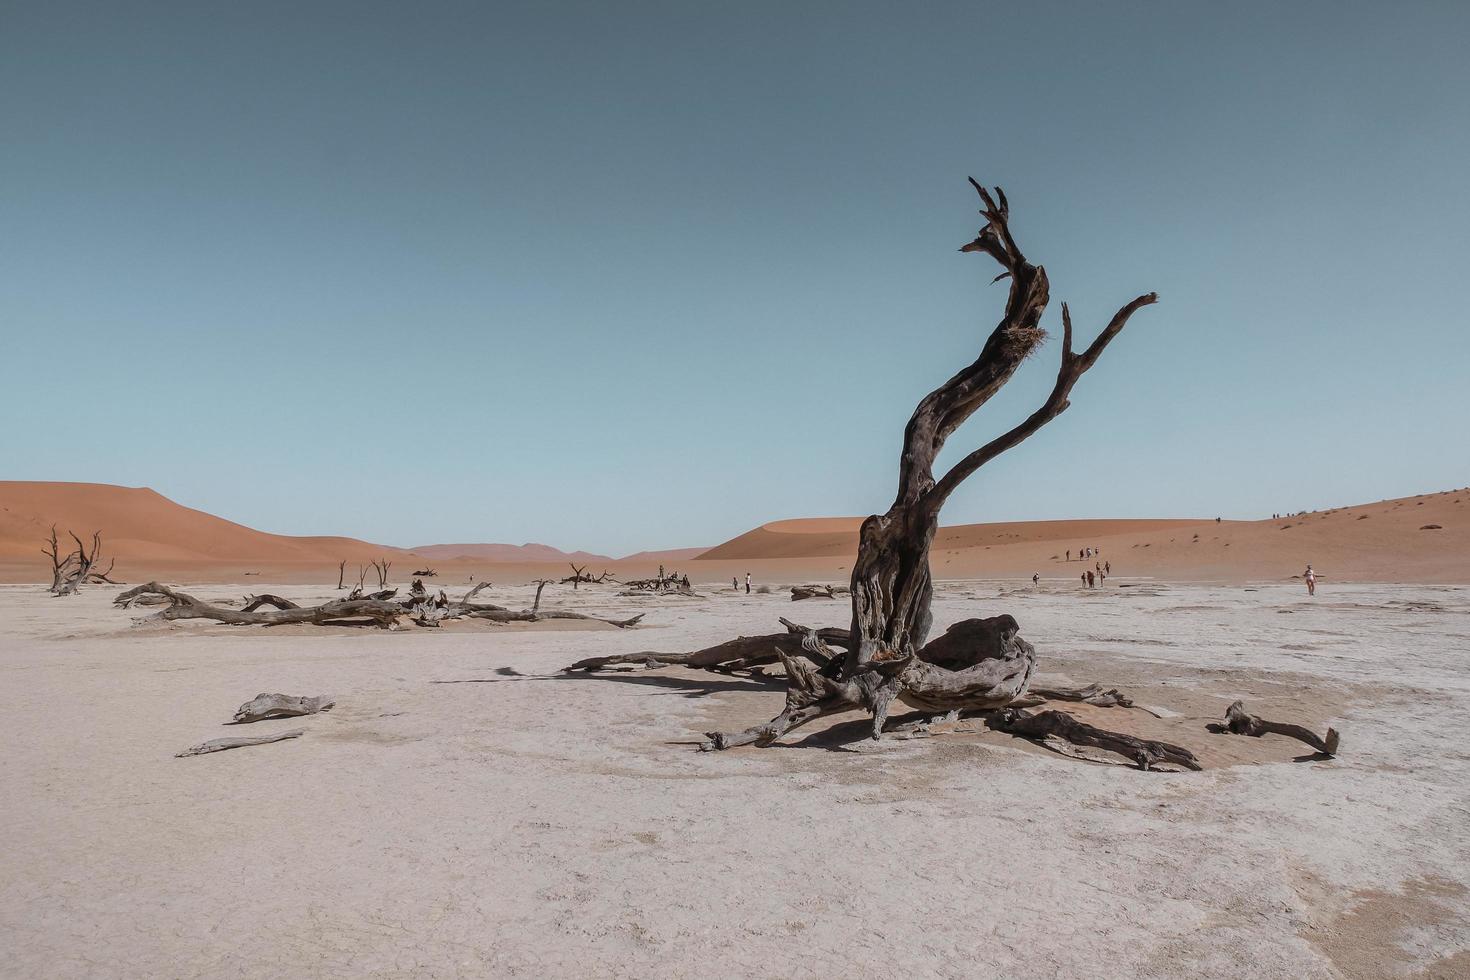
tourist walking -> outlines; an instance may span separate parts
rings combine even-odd
[[[1316,575],[1311,564],[1307,564],[1303,577],[1308,588],[1309,596],[1315,596]]]

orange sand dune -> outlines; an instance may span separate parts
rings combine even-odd
[[[87,540],[93,531],[102,531],[105,554],[118,560],[119,569],[130,562],[293,561],[329,562],[333,567],[341,560],[364,562],[376,557],[403,555],[407,552],[344,537],[295,537],[262,532],[180,505],[148,488],[127,488],[102,484],[46,482],[0,481],[0,559],[46,563],[39,550],[55,524],[60,540],[69,545],[68,530]]]
[[[396,559],[391,580],[401,584],[412,570],[432,563],[445,586],[487,579],[506,584],[566,576],[568,558],[624,579],[649,575],[661,564],[714,587],[751,573],[755,584],[777,586],[802,581],[845,581],[857,548],[858,517],[771,522],[710,549],[672,549],[642,552],[617,561],[539,546],[441,545],[413,552],[340,537],[293,537],[257,531],[172,502],[151,490],[76,483],[29,483],[0,481],[0,582],[46,581],[50,569],[39,549],[52,524],[84,534],[102,529],[107,557],[117,559],[116,577],[132,582],[158,578],[181,582],[244,582],[247,575],[282,583],[307,582],[336,585],[338,561],[349,561],[349,581],[356,580],[356,567],[378,556]],[[1266,521],[1162,520],[1066,520],[964,525],[940,529],[930,555],[935,578],[1043,578],[1075,581],[1088,564],[1076,560],[1077,549],[1091,545],[1114,569],[1108,588],[1146,577],[1180,581],[1288,580],[1311,561],[1325,581],[1470,583],[1470,490],[1457,490]]]
[[[1470,489],[1423,495],[1264,521],[1166,520],[1094,520],[999,523],[940,528],[930,554],[937,578],[1008,577],[1078,578],[1085,569],[1105,560],[1112,565],[1115,585],[1127,577],[1225,581],[1290,578],[1311,562],[1326,581],[1419,582],[1470,582]],[[857,547],[858,518],[825,518],[769,523],[707,551],[693,566],[718,566],[721,579],[742,566],[768,577],[840,580],[848,576]],[[1077,551],[1085,546],[1100,549],[1095,561],[1080,562]]]
[[[721,544],[699,556],[700,560],[727,560],[855,556],[861,518],[810,518],[769,523]],[[1120,534],[1172,529],[1202,523],[1199,519],[1173,520],[1064,520],[965,525],[940,528],[934,543],[934,549],[962,549],[1024,542],[1055,541],[1065,549],[1073,541],[1077,549],[1096,544],[1095,538]]]

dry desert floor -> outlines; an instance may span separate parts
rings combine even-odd
[[[1015,614],[1049,678],[1119,686],[1163,717],[1123,708],[1079,710],[1088,720],[1185,742],[1207,766],[1202,773],[1159,773],[1076,760],[961,722],[923,738],[863,740],[861,718],[794,733],[775,748],[696,753],[700,732],[761,722],[780,710],[781,686],[677,668],[592,676],[559,673],[571,661],[602,653],[689,649],[776,629],[781,614],[812,625],[846,625],[845,604],[704,589],[705,599],[637,600],[602,587],[549,595],[549,602],[587,611],[648,609],[644,627],[626,631],[454,624],[441,630],[225,627],[203,622],[135,623],[150,611],[113,609],[111,587],[54,599],[35,586],[0,586],[0,668],[8,711],[0,804],[0,974],[13,977],[890,977],[1470,977],[1470,590],[1461,586],[1324,585],[1314,600],[1296,585],[1192,586],[1140,582],[1084,593],[1070,582],[941,584],[934,633],[967,616]],[[1279,735],[1256,740],[1205,731],[1237,696],[1259,715],[1343,730],[1342,755],[1327,761]],[[335,695],[338,706],[324,715],[225,728],[235,708],[258,692]],[[210,738],[306,728],[303,738],[187,759],[173,753]],[[194,589],[210,599],[274,589],[255,583]],[[528,588],[481,594],[514,607],[528,604]],[[296,599],[328,594],[305,586],[277,587]]]

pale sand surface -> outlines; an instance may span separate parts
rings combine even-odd
[[[1116,684],[1179,718],[1095,708],[1089,720],[1187,739],[1211,768],[1202,773],[1157,774],[1070,760],[993,733],[843,743],[836,730],[793,733],[780,748],[696,754],[699,732],[760,722],[780,710],[781,688],[675,668],[598,678],[558,676],[569,661],[602,653],[686,649],[778,628],[776,616],[845,626],[846,605],[705,590],[706,600],[618,600],[610,588],[555,593],[552,601],[595,612],[649,608],[648,627],[627,632],[469,625],[437,631],[233,628],[197,623],[131,625],[134,614],[110,608],[110,587],[56,600],[33,586],[0,587],[0,661],[8,710],[0,823],[0,974],[19,977],[740,976],[1343,977],[1470,976],[1470,590],[1452,586],[1327,586],[1310,602],[1300,586],[1137,586],[1097,591],[965,581],[940,585],[935,630],[966,616],[1014,613],[1050,676]],[[1343,728],[1343,755],[1335,761],[1288,761],[1307,752],[1298,742],[1203,734],[1236,696],[1263,715]],[[224,728],[235,707],[260,692],[336,695],[339,705],[327,715]],[[298,740],[183,760],[172,753],[210,738],[307,728]],[[327,591],[247,582],[194,588],[206,598],[274,590],[302,599]],[[515,587],[489,597],[519,607],[530,593]]]

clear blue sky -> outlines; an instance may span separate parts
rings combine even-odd
[[[274,532],[350,534],[389,544],[528,539],[607,552],[714,543],[771,518],[872,513],[891,502],[901,430],[917,399],[976,353],[1004,301],[989,260],[956,252],[980,227],[966,174],[1007,187],[1020,244],[1051,273],[1054,327],[1064,298],[1086,334],[1139,291],[1160,292],[1074,393],[1071,412],[971,480],[946,508],[945,522],[1100,516],[1266,516],[1470,483],[1470,343],[1465,286],[1470,249],[1470,3],[371,3],[8,3],[0,9],[0,477],[148,485],[184,503]],[[951,458],[1026,414],[1051,382],[1053,346],[952,440]]]

